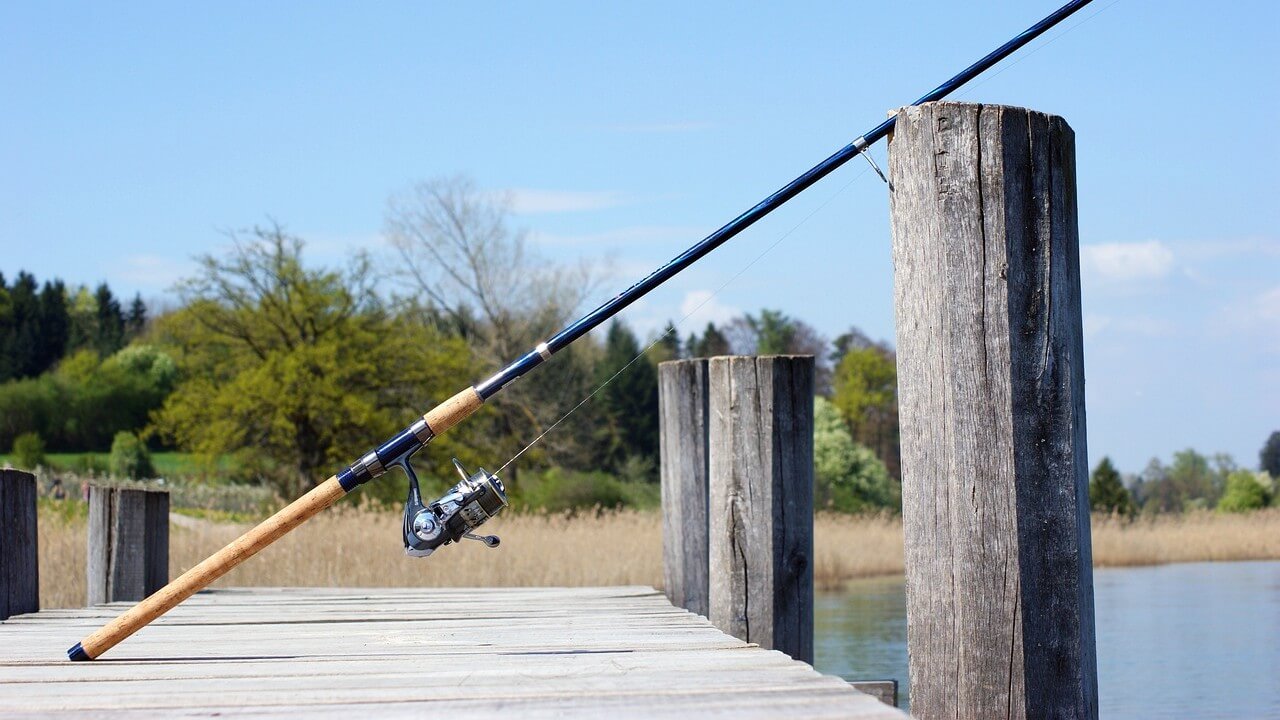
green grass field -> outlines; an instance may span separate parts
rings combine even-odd
[[[154,452],[152,456],[152,461],[158,475],[164,477],[197,476],[223,473],[233,468],[234,462],[230,457],[222,457],[211,467],[194,454],[178,452]],[[46,453],[46,462],[55,469],[72,472],[105,471],[108,465],[109,453],[83,453]],[[0,454],[0,466],[13,465],[10,454]]]

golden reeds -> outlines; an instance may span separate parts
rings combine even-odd
[[[402,555],[399,513],[342,507],[314,518],[229,574],[217,583],[226,586],[497,586],[662,584],[661,519],[659,513],[633,511],[561,515],[512,513],[484,528],[502,535],[502,547],[494,551],[472,542],[444,549],[424,561]],[[1125,521],[1107,517],[1093,518],[1093,551],[1096,566],[1136,565],[1205,560],[1280,559],[1280,508],[1241,515],[1205,513]],[[819,588],[834,589],[851,579],[903,572],[901,519],[891,516],[848,516],[820,514],[815,521],[815,583]],[[68,518],[42,509],[39,523],[41,598],[43,607],[72,607],[84,604],[86,540],[84,516]],[[171,528],[170,563],[172,578],[242,533],[247,526],[183,519]]]

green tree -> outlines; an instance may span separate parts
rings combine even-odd
[[[691,334],[685,345],[689,357],[711,357],[728,355],[731,351],[729,342],[721,330],[713,323],[709,322],[700,338],[695,334]]]
[[[1242,512],[1264,508],[1272,502],[1273,488],[1256,473],[1246,470],[1238,470],[1228,475],[1225,490],[1217,505],[1217,510],[1225,512]]]
[[[834,404],[850,427],[856,441],[872,449],[896,478],[899,474],[900,458],[900,437],[897,394],[896,359],[890,351],[876,344],[848,350],[841,359],[834,373]]]
[[[143,479],[155,477],[155,472],[150,453],[145,444],[136,434],[126,431],[121,431],[115,435],[111,447],[109,459],[109,469],[112,475],[119,477],[135,479]]]
[[[662,362],[680,359],[682,355],[681,341],[678,333],[673,323],[669,321],[658,338],[648,350],[647,354],[652,362],[656,365]]]
[[[900,509],[900,487],[893,479],[884,465],[869,448],[856,444],[838,410],[826,398],[815,397],[814,445],[815,506],[846,512],[855,512],[888,508],[896,511]]]
[[[1276,431],[1271,433],[1260,452],[1260,469],[1274,478],[1280,478],[1280,431]]]
[[[128,338],[132,339],[141,335],[146,326],[147,320],[147,311],[146,306],[139,292],[131,302],[129,311],[124,321],[126,334]]]
[[[656,367],[645,357],[638,357],[642,351],[634,334],[622,321],[614,320],[609,326],[603,356],[596,367],[595,383],[602,386],[596,397],[597,408],[595,415],[597,419],[596,442],[599,466],[615,472],[621,469],[631,455],[656,462],[658,447],[658,393]]]
[[[302,259],[303,242],[275,226],[233,236],[235,247],[227,258],[202,257],[199,274],[179,287],[184,309],[162,319],[156,332],[173,347],[180,348],[181,383],[156,417],[156,428],[185,449],[210,456],[235,452],[286,493],[297,494],[413,420],[423,409],[453,394],[470,365],[466,346],[429,328],[389,318],[372,288],[373,276],[361,258],[347,272],[307,268]],[[438,452],[448,455],[457,433],[429,445],[428,460],[439,464]]]
[[[45,445],[38,433],[28,432],[17,436],[13,442],[12,449],[13,458],[17,465],[28,470],[33,470],[45,464]]]
[[[1094,511],[1117,514],[1123,516],[1132,516],[1136,510],[1129,493],[1122,483],[1120,475],[1108,457],[1104,457],[1093,471],[1089,486],[1089,495],[1091,507]]]
[[[43,372],[52,367],[62,358],[66,351],[69,332],[69,315],[66,302],[66,290],[62,281],[46,282],[41,291],[39,299],[39,340],[36,372]]]

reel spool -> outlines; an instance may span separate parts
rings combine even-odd
[[[495,535],[480,536],[473,533],[478,527],[497,514],[508,504],[505,489],[500,479],[481,468],[475,474],[469,474],[459,460],[454,457],[453,462],[462,479],[435,502],[423,505],[417,476],[407,461],[399,463],[409,479],[409,489],[404,511],[403,536],[406,554],[413,557],[427,557],[441,546],[464,539],[476,540],[491,548],[497,548],[501,540]]]

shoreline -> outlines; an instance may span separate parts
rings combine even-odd
[[[492,529],[504,539],[498,551],[470,543],[446,548],[425,560],[404,557],[399,513],[341,506],[306,523],[216,583],[215,587],[253,586],[406,587],[645,585],[659,588],[663,585],[661,515],[655,511],[584,512],[576,516],[531,513],[503,515]],[[1280,560],[1280,507],[1237,515],[1206,512],[1125,520],[1095,515],[1092,522],[1094,569],[1168,565],[1177,563]],[[824,513],[815,516],[814,590],[836,591],[849,582],[903,575],[902,519],[888,515],[843,516]],[[85,519],[42,506],[38,525],[42,608],[81,607],[85,599]],[[176,576],[241,534],[245,524],[206,521],[170,525],[170,578]]]

